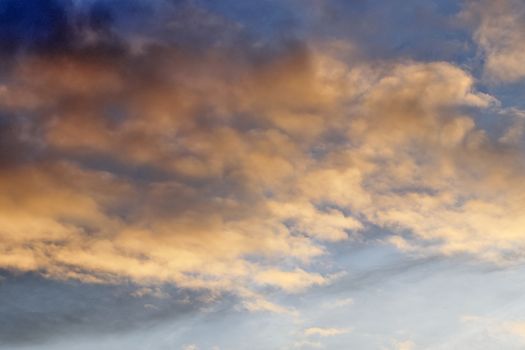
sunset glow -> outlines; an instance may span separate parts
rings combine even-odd
[[[353,350],[486,349],[525,349],[525,2],[515,0],[0,0],[0,349],[53,350],[279,350],[308,349]]]

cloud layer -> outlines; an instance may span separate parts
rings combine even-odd
[[[157,1],[148,11],[163,11],[167,18],[140,35],[128,24],[118,19],[106,3],[30,2],[5,1],[0,9],[2,59],[5,64],[0,87],[0,268],[39,272],[53,278],[112,283],[128,280],[141,284],[172,283],[180,287],[234,293],[246,299],[246,309],[293,313],[260,297],[262,289],[277,288],[292,293],[332,282],[339,270],[318,265],[318,257],[329,253],[328,244],[349,240],[367,240],[370,226],[382,228],[386,242],[415,255],[464,254],[500,263],[521,261],[525,238],[523,230],[524,169],[519,141],[509,142],[507,127],[499,134],[487,131],[475,116],[477,110],[497,108],[497,100],[476,90],[474,77],[453,63],[400,60],[363,61],[355,45],[284,37],[270,43],[225,18],[191,4],[175,5]],[[475,37],[487,56],[486,71],[499,80],[511,80],[523,74],[515,67],[516,46],[493,49],[501,34],[490,18],[483,17]],[[26,21],[38,23],[38,27],[24,27]]]

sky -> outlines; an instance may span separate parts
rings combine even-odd
[[[361,350],[525,349],[525,33],[525,3],[517,0],[0,0],[0,350],[291,350],[298,349]]]

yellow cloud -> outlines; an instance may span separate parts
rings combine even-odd
[[[329,279],[319,274],[314,273],[310,273],[300,269],[296,269],[292,271],[284,271],[276,269],[270,269],[259,272],[255,277],[255,281],[261,284],[276,286],[290,292],[299,292],[313,285],[322,285],[328,283]]]

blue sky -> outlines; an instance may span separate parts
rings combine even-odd
[[[32,1],[0,0],[0,323],[0,349],[54,350],[121,349],[139,350],[350,349],[410,350],[421,349],[521,349],[525,347],[525,301],[522,296],[525,240],[524,90],[525,6],[518,0],[489,1],[277,0],[246,1],[170,0],[66,0]]]

